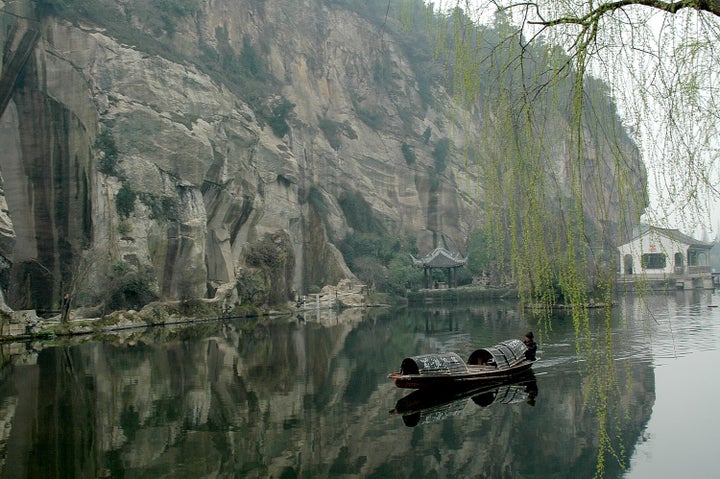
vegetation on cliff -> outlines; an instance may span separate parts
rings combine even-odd
[[[514,281],[525,298],[553,302],[559,286],[591,282],[596,270],[611,267],[607,253],[593,256],[599,259],[593,266],[585,262],[588,251],[610,251],[611,245],[644,206],[644,173],[637,166],[636,150],[624,131],[606,88],[596,80],[585,81],[570,68],[555,68],[569,58],[548,45],[517,45],[503,42],[513,27],[506,17],[498,16],[493,24],[478,24],[458,9],[445,14],[420,1],[379,0],[368,2],[329,0],[317,3],[318,12],[349,11],[392,41],[393,48],[380,48],[374,58],[366,59],[372,95],[360,90],[349,93],[354,124],[319,111],[312,113],[310,126],[294,118],[295,104],[282,95],[291,88],[291,79],[273,75],[271,51],[278,34],[270,28],[239,35],[226,24],[200,31],[194,42],[182,42],[177,31],[200,23],[209,12],[195,1],[131,1],[44,0],[36,4],[40,16],[59,16],[73,23],[98,25],[109,35],[140,50],[180,63],[191,63],[246,102],[258,122],[283,139],[282,149],[315,141],[300,137],[300,131],[321,133],[338,158],[323,161],[342,161],[347,141],[357,141],[359,128],[395,137],[400,165],[415,176],[415,188],[422,204],[417,208],[436,247],[450,240],[455,248],[468,253],[473,272],[492,271],[499,281]],[[368,203],[371,194],[342,183],[326,187],[313,182],[317,171],[309,171],[305,179],[277,173],[278,184],[289,190],[297,186],[299,204],[307,200],[322,228],[314,229],[312,214],[303,219],[305,231],[315,231],[304,250],[310,260],[320,262],[331,255],[326,248],[310,243],[326,240],[342,252],[346,263],[363,282],[399,293],[418,284],[419,271],[410,266],[409,255],[418,253],[416,231],[398,226],[398,219],[389,219]],[[157,234],[182,230],[181,203],[169,192],[143,191],[121,172],[120,154],[166,155],[162,147],[151,153],[131,142],[140,119],[153,115],[145,112],[108,126],[123,134],[116,136],[102,127],[95,143],[99,170],[121,183],[113,197],[121,223],[117,230],[130,242],[132,227],[126,220],[134,214],[146,215],[157,224],[148,236],[158,266],[167,257],[192,250],[179,233],[172,247],[158,243]],[[472,194],[447,188],[458,184],[460,175],[484,210],[475,218],[463,218],[463,238],[450,238],[442,225],[451,221],[458,230],[460,212],[447,197]],[[306,291],[338,277],[335,272],[303,271]],[[176,191],[184,189],[170,158],[161,165],[163,178],[177,183]],[[312,73],[322,71],[322,55],[309,51],[302,66]],[[156,268],[158,292],[177,290],[162,276],[174,273],[171,267]],[[267,2],[249,2],[253,15],[260,19],[271,12]],[[191,131],[199,119],[196,111],[176,122]],[[583,157],[591,171],[569,165],[566,160],[573,155]],[[293,286],[286,279],[284,295],[277,291],[269,296],[272,301],[287,298]],[[246,222],[251,214],[253,202],[248,200],[237,213]],[[519,54],[526,58],[522,69],[507,68]],[[406,61],[413,77],[403,78],[398,63]],[[573,143],[574,128],[582,130],[585,141]],[[615,180],[607,172],[620,176],[616,190],[604,188]],[[625,190],[633,200],[625,205],[619,200]],[[583,104],[584,115],[576,116],[574,104]],[[318,22],[318,34],[328,32],[323,20]],[[370,160],[389,163],[393,150],[387,156]],[[277,271],[277,279],[291,276],[284,271]],[[162,113],[161,117],[175,118],[177,112]],[[261,261],[255,268],[275,268]],[[245,252],[253,251],[251,234]],[[315,159],[306,168],[319,168]],[[142,130],[154,125],[143,120]],[[473,130],[455,133],[466,125]],[[448,104],[446,92],[456,101]],[[431,110],[438,119],[426,118]],[[207,180],[202,191],[211,191]],[[263,196],[263,184],[256,195]]]

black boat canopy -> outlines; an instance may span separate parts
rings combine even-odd
[[[401,373],[407,375],[448,375],[469,373],[468,365],[487,365],[496,366],[499,370],[508,369],[525,359],[526,346],[522,341],[515,339],[502,342],[492,347],[475,350],[470,356],[467,363],[457,354],[453,352],[430,354],[405,358],[401,364]]]
[[[467,363],[473,365],[495,365],[500,369],[506,369],[511,367],[525,359],[525,352],[527,348],[521,340],[514,339],[502,342],[492,347],[477,350],[472,353],[468,359]]]
[[[445,353],[431,354],[406,358],[401,362],[401,370],[402,374],[418,374],[422,375],[453,374],[460,374],[468,372],[467,365],[458,354],[453,352]]]

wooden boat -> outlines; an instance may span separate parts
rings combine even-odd
[[[397,387],[417,389],[430,388],[465,388],[477,383],[512,377],[527,371],[535,362],[525,358],[527,348],[522,341],[514,339],[502,342],[492,347],[475,350],[470,356],[466,362],[455,352],[430,354],[405,358],[401,364],[400,371],[391,373],[387,376]]]

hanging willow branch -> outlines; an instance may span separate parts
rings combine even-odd
[[[542,19],[542,15],[537,2],[527,2],[519,4],[514,4],[508,8],[523,6],[530,6],[534,8],[538,16],[543,20],[535,21],[529,21],[528,23],[541,25],[549,27],[560,25],[565,25],[572,24],[587,27],[598,23],[601,17],[609,13],[634,5],[654,8],[669,13],[674,14],[685,9],[693,9],[701,11],[705,11],[720,17],[720,0],[690,0],[675,2],[670,2],[654,0],[620,0],[611,2],[603,3],[582,16],[566,16],[548,20]]]
[[[720,81],[717,77],[720,1],[566,0],[515,2],[511,0],[441,0],[437,10],[446,18],[454,35],[453,92],[461,100],[478,102],[487,121],[480,132],[472,131],[482,152],[482,179],[485,192],[487,233],[496,258],[511,271],[510,280],[517,286],[521,299],[549,309],[534,308],[540,331],[552,322],[549,307],[560,301],[570,306],[578,356],[585,359],[581,369],[587,376],[586,400],[596,412],[599,442],[596,477],[604,476],[606,460],[613,458],[623,469],[628,463],[621,434],[624,415],[623,400],[632,392],[623,390],[615,357],[613,325],[614,244],[648,211],[646,164],[661,180],[658,204],[668,197],[685,216],[707,192],[718,193],[714,173],[720,148],[716,145]],[[586,307],[597,300],[607,306],[600,317]],[[472,37],[473,22],[486,29],[487,43],[480,36]],[[661,22],[656,22],[652,10],[666,12]],[[476,71],[491,75],[484,85]],[[563,168],[555,168],[559,157]]]

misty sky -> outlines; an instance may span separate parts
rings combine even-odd
[[[591,71],[609,84],[623,120],[639,148],[648,172],[650,206],[641,220],[657,226],[677,228],[700,239],[714,239],[720,232],[720,194],[717,190],[720,184],[720,133],[716,124],[720,125],[718,102],[711,95],[720,88],[719,60],[712,53],[718,22],[715,17],[705,16],[698,22],[699,15],[693,11],[672,16],[646,7],[636,7],[624,16],[621,26],[602,24],[607,30],[601,33],[600,41],[608,45],[594,56]],[[437,8],[448,9],[459,5],[469,16],[491,22],[495,14],[492,0],[440,0],[433,2]],[[553,41],[566,49],[572,39],[557,37]],[[678,77],[686,78],[690,87],[680,88],[675,83]],[[709,49],[686,47],[689,42],[696,45],[710,44]],[[666,52],[679,52],[676,58]],[[635,22],[631,28],[628,22],[630,18]]]

